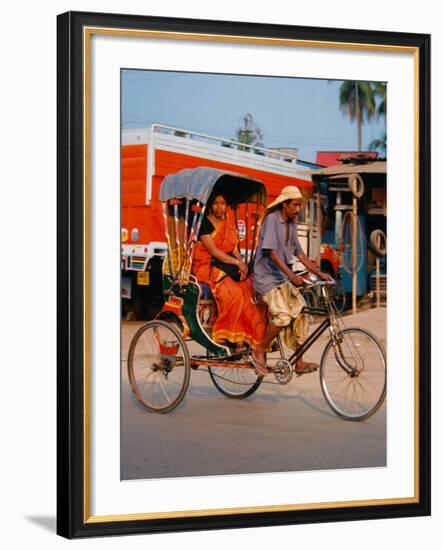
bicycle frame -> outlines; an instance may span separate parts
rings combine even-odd
[[[322,315],[323,316],[328,316],[301,345],[296,350],[289,358],[288,360],[292,366],[314,343],[331,325],[330,313],[324,310],[320,310],[315,308],[304,308],[303,313],[310,314]]]
[[[326,318],[324,320],[292,354],[288,359],[286,359],[282,342],[281,335],[277,335],[277,346],[281,359],[285,359],[293,366],[296,362],[320,337],[329,327],[333,325],[333,320],[336,314],[333,310],[332,301],[328,296],[326,291],[322,290],[325,300],[325,309],[318,308],[306,307],[302,310],[304,314],[321,316]],[[202,366],[214,364],[228,368],[250,368],[250,364],[234,362],[243,359],[244,353],[234,353],[223,357],[199,356],[191,356],[192,369],[198,368],[198,366]],[[339,365],[349,373],[353,370],[348,366],[344,364],[338,359]]]
[[[314,331],[296,350],[288,359],[289,363],[293,366],[296,362],[319,338],[327,329],[337,322],[336,319],[337,312],[332,300],[329,296],[325,286],[321,286],[321,290],[325,301],[325,309],[318,308],[306,307],[303,310],[303,314],[318,315],[326,317],[324,320]],[[352,377],[357,375],[357,371],[345,362],[344,355],[341,349],[341,343],[332,329],[331,337],[333,340],[333,347],[336,359],[341,368]],[[283,348],[278,335],[278,345],[282,358],[284,358]],[[312,287],[317,285],[308,285]],[[320,285],[322,283],[315,283]]]
[[[308,337],[296,350],[288,359],[292,367],[296,362],[320,337],[324,332],[336,322],[336,309],[333,305],[333,301],[329,296],[324,286],[321,286],[321,290],[325,301],[325,309],[310,307],[306,307],[302,310],[304,314],[315,315],[326,317],[324,320]],[[339,353],[336,353],[336,348],[334,348],[336,358],[340,366],[350,375],[354,372],[354,369],[342,361],[343,354],[340,348],[340,343],[336,338],[332,330],[332,338],[337,341],[333,342],[339,349]],[[285,358],[279,336],[278,338],[278,346],[282,357]],[[322,283],[316,283],[316,285],[308,285],[312,287],[317,285]]]

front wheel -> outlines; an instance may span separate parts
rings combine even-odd
[[[338,333],[335,338],[329,341],[322,355],[320,367],[320,378],[321,388],[325,399],[334,412],[346,420],[361,421],[370,417],[381,407],[386,395],[386,359],[385,352],[381,344],[374,335],[364,329],[354,328],[347,328]]]
[[[224,395],[230,398],[234,398],[238,399],[248,397],[256,391],[262,382],[262,376],[258,375],[254,369],[239,364],[238,367],[225,367],[209,366],[208,370],[211,378],[216,388]]]
[[[190,359],[187,347],[180,333],[176,327],[164,321],[154,320],[143,325],[134,336],[129,349],[128,360],[128,375],[132,390],[138,402],[150,411],[166,413],[177,407],[184,397],[188,387],[190,378]]]

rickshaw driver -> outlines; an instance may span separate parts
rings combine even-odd
[[[252,360],[257,371],[264,376],[269,374],[265,364],[265,352],[283,328],[285,329],[285,344],[294,349],[304,340],[308,329],[306,318],[300,313],[306,304],[298,288],[305,283],[303,278],[295,274],[289,264],[294,254],[307,269],[323,280],[331,280],[330,275],[321,272],[313,262],[305,254],[300,244],[297,234],[297,218],[301,206],[302,194],[296,186],[286,186],[274,202],[265,209],[254,264],[254,287],[268,307],[270,316],[263,342],[252,351]],[[301,357],[296,363],[295,372],[301,374],[312,372],[318,368],[317,364],[304,362]]]

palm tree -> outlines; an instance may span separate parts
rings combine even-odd
[[[339,94],[339,103],[341,111],[347,114],[351,121],[357,120],[358,142],[358,151],[362,151],[362,125],[365,120],[370,120],[374,118],[376,114],[376,108],[374,92],[370,82],[356,81],[344,81],[340,87]]]
[[[375,97],[377,101],[376,112],[377,118],[384,117],[384,131],[381,137],[372,141],[369,146],[370,149],[380,149],[386,153],[387,147],[386,125],[387,103],[387,84],[382,82],[377,82],[373,84],[373,92]]]
[[[384,82],[374,82],[372,88],[373,86],[373,91],[375,96],[379,101],[377,102],[376,113],[379,119],[382,115],[386,120],[387,106],[387,101],[386,97],[387,93],[387,84]]]
[[[386,132],[384,132],[381,137],[373,140],[369,145],[369,149],[373,150],[378,149],[382,151],[386,152],[387,147],[387,143]]]

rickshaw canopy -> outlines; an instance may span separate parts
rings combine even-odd
[[[225,194],[227,199],[230,204],[240,204],[246,202],[265,204],[267,199],[267,192],[263,183],[255,178],[232,172],[206,167],[200,167],[195,169],[186,169],[174,174],[169,175],[164,178],[160,188],[159,198],[163,202],[174,199],[181,199],[196,200],[203,204],[206,204],[211,193],[215,188]]]

